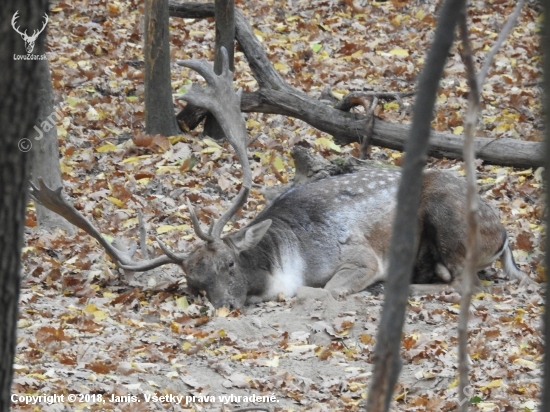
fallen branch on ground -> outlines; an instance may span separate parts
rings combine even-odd
[[[367,133],[367,123],[364,115],[345,111],[330,106],[287,84],[273,67],[250,25],[241,12],[236,9],[235,13],[236,31],[236,39],[242,48],[252,72],[260,87],[258,91],[242,94],[241,111],[284,115],[301,119],[316,128],[333,136],[338,144],[347,144],[361,141]],[[476,157],[492,164],[519,167],[537,167],[543,165],[543,143],[522,141],[510,138],[497,139],[478,137],[473,140]],[[411,125],[395,124],[375,118],[371,144],[403,151]],[[435,157],[462,158],[463,137],[447,133],[431,132],[428,155]],[[214,16],[214,3],[178,3],[170,0],[169,8],[171,17],[192,18],[206,18]],[[182,129],[194,129],[206,115],[206,110],[191,107],[183,110],[177,117]]]

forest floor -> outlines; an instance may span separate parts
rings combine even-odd
[[[13,392],[19,395],[64,395],[64,403],[38,403],[39,410],[117,410],[229,411],[254,404],[272,411],[351,411],[363,409],[373,365],[373,353],[383,297],[383,284],[338,302],[320,289],[302,288],[294,298],[248,306],[239,311],[215,310],[204,298],[190,295],[181,269],[171,265],[143,274],[121,274],[94,240],[83,233],[38,230],[32,201],[28,210],[16,362]],[[140,1],[52,1],[51,5],[48,50],[58,112],[64,116],[57,124],[66,197],[108,237],[138,240],[137,209],[143,212],[149,231],[150,249],[160,253],[152,236],[157,235],[174,250],[189,251],[197,243],[185,204],[186,196],[196,205],[202,224],[219,215],[239,188],[232,150],[194,132],[169,138],[144,135],[142,27],[144,7]],[[405,92],[413,90],[435,27],[436,1],[368,2],[363,12],[339,1],[240,1],[236,5],[248,18],[274,66],[288,82],[316,99],[327,86],[338,98],[353,90]],[[537,411],[541,384],[543,294],[540,286],[521,287],[505,279],[497,266],[482,292],[475,294],[470,313],[470,384],[467,395],[475,411]],[[393,411],[453,411],[457,404],[457,326],[459,294],[452,291],[410,297],[402,348],[403,368],[392,406]],[[540,141],[542,127],[539,82],[541,76],[538,37],[540,14],[535,2],[528,2],[515,28],[497,56],[484,89],[478,135]],[[542,266],[544,239],[541,169],[515,169],[478,163],[481,195],[500,212],[520,268],[539,284],[547,280]],[[245,208],[227,230],[242,228],[265,204],[261,188],[291,181],[293,172],[290,150],[297,143],[308,146],[329,159],[359,155],[358,145],[339,147],[327,136],[298,120],[272,115],[246,114],[247,130],[256,142],[249,148],[255,185]],[[452,49],[438,96],[433,129],[461,134],[468,90],[458,49]],[[213,60],[214,21],[170,18],[172,60],[188,58]],[[513,0],[473,1],[469,9],[473,48],[479,65],[515,4]],[[409,122],[413,98],[405,98],[402,105],[394,101],[382,102],[376,115],[390,122]],[[251,91],[257,87],[242,52],[237,51],[235,85]],[[171,71],[174,94],[182,94],[199,76],[174,64]],[[373,148],[372,158],[399,166],[403,154],[382,148]],[[430,159],[430,166],[464,172],[461,161]],[[35,405],[13,404],[14,410],[37,410]]]

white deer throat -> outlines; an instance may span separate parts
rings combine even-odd
[[[298,250],[291,250],[285,247],[280,254],[280,262],[274,265],[272,272],[268,278],[265,292],[257,296],[249,296],[248,302],[251,303],[262,301],[276,300],[280,293],[285,297],[291,297],[295,295],[299,286],[304,286],[304,272],[306,265]]]

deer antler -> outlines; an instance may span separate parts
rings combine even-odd
[[[238,210],[245,203],[252,185],[252,178],[246,150],[247,144],[247,136],[246,127],[240,111],[242,90],[234,91],[233,84],[233,73],[229,69],[228,55],[226,49],[222,46],[222,75],[215,74],[210,64],[203,60],[178,60],[177,64],[191,69],[197,72],[205,78],[207,85],[203,88],[194,83],[190,90],[177,98],[207,109],[214,115],[236,153],[243,170],[243,180],[240,191],[231,205],[216,222],[212,224],[208,234],[203,233],[192,207],[188,204],[194,229],[198,237],[209,242],[219,239],[225,225]]]
[[[27,36],[26,31],[26,29],[24,33],[19,30],[19,27],[16,27],[16,20],[19,18],[18,11],[16,11],[12,18],[12,19],[11,23],[13,28],[16,32],[22,36]]]
[[[29,36],[27,34],[27,29],[23,32],[19,31],[19,27],[16,27],[16,21],[19,17],[18,12],[18,11],[13,15],[11,23],[14,30],[19,34],[25,39],[32,40],[36,40],[36,39],[40,33],[44,30],[49,20],[48,17],[49,16],[45,13],[44,15],[45,21],[41,29],[39,30],[35,30],[33,31],[33,35]]]
[[[156,239],[159,245],[165,254],[150,260],[135,260],[131,258],[136,253],[137,245],[132,246],[129,251],[122,251],[116,248],[104,238],[90,222],[70,204],[65,200],[61,194],[62,188],[51,189],[39,178],[39,188],[31,182],[31,187],[30,194],[33,199],[41,204],[48,209],[61,216],[93,237],[97,240],[110,256],[121,268],[137,272],[145,271],[170,263],[180,264],[186,259],[186,255],[182,254],[176,254],[168,250],[167,246],[158,239]]]
[[[32,36],[30,36],[31,39],[36,40],[36,39],[41,32],[44,31],[44,30],[48,22],[48,15],[45,13],[44,15],[45,21],[41,29],[39,30],[34,30]]]

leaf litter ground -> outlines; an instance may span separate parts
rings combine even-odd
[[[277,402],[257,403],[274,411],[308,411],[361,410],[371,375],[383,285],[336,302],[322,290],[302,289],[295,298],[249,306],[241,311],[214,310],[204,298],[189,295],[180,269],[171,265],[143,274],[121,275],[99,246],[85,234],[37,230],[33,203],[29,207],[13,393],[22,394],[99,394],[106,401],[40,405],[40,410],[165,410],[226,411],[253,404],[256,399],[235,398],[224,405],[220,396],[273,396]],[[143,135],[142,3],[136,2],[52,1],[48,47],[57,108],[64,116],[57,124],[66,196],[109,237],[138,239],[136,210],[142,210],[149,230],[150,250],[159,253],[152,235],[157,235],[175,250],[190,251],[195,243],[184,198],[190,197],[203,224],[220,214],[238,189],[241,168],[227,145],[200,138],[197,132],[168,138]],[[353,90],[412,91],[433,32],[437,5],[430,1],[384,2],[355,5],[330,1],[242,1],[236,4],[249,20],[274,65],[289,83],[317,98],[327,85],[338,98]],[[537,410],[543,350],[540,328],[544,300],[538,287],[522,287],[506,282],[497,268],[473,301],[470,326],[470,399],[477,410]],[[410,298],[402,346],[403,368],[392,411],[450,411],[456,408],[458,294],[451,291]],[[483,91],[483,109],[478,134],[482,136],[541,140],[538,37],[539,9],[530,2],[496,60]],[[227,230],[242,228],[265,204],[261,188],[291,181],[293,172],[290,148],[297,143],[308,145],[329,159],[359,154],[356,145],[340,148],[328,137],[303,122],[272,115],[247,114],[247,129],[255,141],[250,150],[255,184],[248,203]],[[501,214],[521,268],[540,283],[546,280],[542,262],[543,241],[541,186],[541,170],[521,170],[478,164],[480,192]],[[460,134],[468,90],[460,57],[456,48],[451,54],[438,97],[434,129]],[[211,60],[214,36],[212,20],[170,19],[172,59],[201,58]],[[471,37],[476,56],[484,56],[514,5],[514,1],[471,2]],[[410,121],[411,97],[401,104],[387,100],[377,111],[378,116],[393,122]],[[236,85],[249,91],[257,87],[242,52],[236,51]],[[200,76],[172,64],[173,94],[183,93]],[[401,153],[375,147],[371,156],[387,163],[400,164]],[[148,401],[144,397],[152,395],[195,396],[195,402]],[[431,167],[463,170],[459,161],[431,160]],[[140,402],[111,400],[111,395],[139,395]],[[31,406],[15,404],[14,410],[37,410]]]

